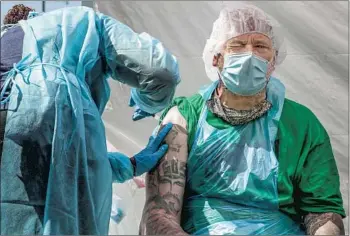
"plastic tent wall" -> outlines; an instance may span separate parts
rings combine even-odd
[[[282,65],[277,68],[275,75],[284,82],[287,89],[287,97],[307,106],[314,112],[325,127],[331,137],[333,148],[341,178],[341,188],[345,207],[348,214],[349,167],[348,144],[348,90],[349,86],[348,59],[348,2],[295,2],[291,1],[263,2],[250,2],[259,7],[279,21],[284,27],[288,50],[288,56]],[[97,8],[101,12],[114,17],[131,27],[136,32],[147,32],[159,39],[176,55],[179,61],[182,80],[176,95],[188,96],[196,92],[201,86],[210,82],[205,73],[201,56],[206,40],[210,34],[213,22],[224,4],[235,4],[235,2],[169,2],[155,1],[151,2],[113,1],[97,1]],[[112,81],[112,96],[107,110],[104,115],[105,124],[109,141],[120,150],[131,155],[139,151],[146,143],[150,134],[157,124],[156,119],[149,119],[139,122],[131,122],[132,109],[127,107],[129,95],[128,88]],[[119,226],[111,225],[111,234],[137,234],[139,223],[144,202],[144,190],[136,190],[131,183],[121,185],[115,185],[115,191],[124,201],[124,205],[127,209],[127,215]],[[346,229],[349,223],[345,219]]]

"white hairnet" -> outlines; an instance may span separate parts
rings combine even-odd
[[[245,4],[243,5],[234,3],[236,7],[226,7],[220,11],[219,18],[214,23],[212,32],[209,39],[208,39],[203,52],[203,58],[207,75],[212,80],[218,80],[217,69],[213,65],[212,67],[213,56],[219,53],[226,41],[232,38],[248,33],[256,32],[264,34],[269,37],[272,41],[273,48],[276,50],[275,64],[279,64],[286,58],[286,51],[283,38],[283,34],[280,25],[271,17],[255,6]]]

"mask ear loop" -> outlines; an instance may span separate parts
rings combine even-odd
[[[266,77],[268,83],[272,74],[275,69],[276,59],[277,55],[276,57],[277,54],[275,54],[272,60],[272,62],[271,60],[268,64],[268,70],[266,74]]]
[[[215,91],[215,93],[218,97],[222,97],[220,96],[224,93],[223,92],[227,90],[227,89],[223,82],[221,73],[218,67],[217,69],[217,73],[219,80],[219,82]],[[217,56],[221,56],[221,53],[217,53]],[[221,89],[221,93],[220,91]]]

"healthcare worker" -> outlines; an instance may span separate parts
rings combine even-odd
[[[147,176],[146,199],[140,230],[140,234],[159,235],[184,235],[188,234],[201,235],[296,235],[300,234],[321,235],[335,235],[344,234],[344,226],[341,218],[345,216],[340,188],[339,177],[328,134],[314,114],[304,106],[285,98],[285,88],[281,81],[271,75],[276,65],[282,62],[286,54],[280,32],[279,25],[262,11],[254,6],[235,3],[236,6],[223,9],[214,24],[212,33],[204,49],[203,56],[207,74],[214,82],[193,96],[177,98],[162,117],[162,123],[172,122],[174,126],[165,141],[169,146],[169,150],[157,168]]]
[[[111,93],[107,79],[111,78],[133,87],[130,104],[136,106],[134,120],[155,114],[168,106],[173,97],[177,85],[180,81],[176,58],[156,39],[145,33],[137,34],[125,25],[114,19],[85,7],[63,8],[25,20],[20,21],[18,25],[10,28],[1,38],[1,67],[2,71],[0,97],[2,108],[1,126],[5,128],[1,153],[1,234],[8,235],[12,234],[107,235],[111,211],[113,181],[123,182],[148,171],[154,167],[167,150],[167,146],[161,143],[172,125],[168,124],[167,129],[156,137],[150,139],[147,147],[131,158],[121,153],[107,153],[105,130],[101,116]]]

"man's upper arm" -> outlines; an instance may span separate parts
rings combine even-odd
[[[315,147],[309,152],[305,162],[299,186],[300,194],[300,209],[302,214],[304,214],[304,222],[306,229],[306,233],[310,235],[340,235],[344,234],[344,226],[342,220],[342,216],[345,216],[340,188],[339,176],[335,160],[333,154],[329,137]]]
[[[332,150],[330,139],[326,138],[323,142],[312,148],[309,152],[303,167],[300,181],[298,186],[300,193],[300,211],[305,214],[310,213],[324,213],[333,212],[345,216],[340,188],[340,184],[339,175],[335,159]]]
[[[187,142],[188,138],[187,131],[186,122],[175,106],[168,112],[161,125],[171,122],[173,123],[173,127],[164,141],[169,145],[168,151],[161,161],[158,167],[147,175],[146,182],[146,203],[141,224],[142,234],[169,234],[169,230],[177,228],[181,230],[180,223],[180,219],[186,179],[186,165],[188,154],[188,147]]]

